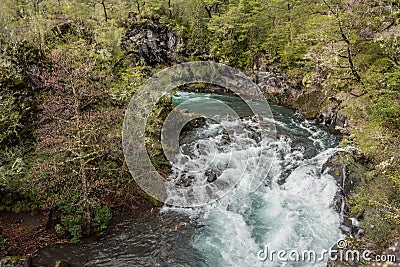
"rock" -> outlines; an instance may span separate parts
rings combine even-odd
[[[327,126],[332,130],[337,130],[338,128],[343,129],[347,127],[348,123],[348,118],[346,114],[341,110],[341,101],[337,102],[336,100],[330,100],[329,104],[322,109],[316,119],[318,123],[319,122],[324,124]]]
[[[289,77],[282,71],[278,68],[269,64],[267,59],[262,52],[258,52],[254,59],[253,73],[255,82],[264,93],[267,100],[277,104],[292,108],[293,108],[296,100],[302,92],[301,85],[301,81],[295,77]]]
[[[149,20],[142,22],[136,22],[127,30],[127,34],[122,40],[121,48],[127,52],[127,55],[134,57],[136,61],[142,61],[145,65],[152,66],[160,64],[165,64],[177,61],[177,55],[181,49],[180,49],[184,44],[182,39],[173,32],[171,28],[156,22]]]
[[[360,226],[358,220],[349,217],[345,215],[346,216],[343,216],[340,228],[344,234],[348,235],[346,236],[351,236],[353,237],[358,235],[360,230]]]
[[[336,211],[340,214],[343,209],[343,205],[345,201],[342,192],[337,192],[334,197],[332,205]]]
[[[199,117],[194,119],[188,120],[191,118],[186,119],[186,121],[188,121],[184,126],[179,134],[179,145],[181,146],[184,144],[190,144],[196,140],[195,134],[194,136],[192,132],[199,128],[203,127],[207,124],[206,118],[202,117]],[[179,125],[179,122],[175,124]],[[183,117],[184,120],[186,118],[184,117]],[[182,119],[183,118],[178,118],[178,119]]]
[[[339,192],[337,192],[333,201],[333,205],[336,211],[342,215],[342,219],[340,228],[345,235],[354,237],[364,233],[360,228],[359,222],[355,219],[348,216],[349,211],[346,200],[350,197],[355,186],[364,181],[366,169],[363,165],[368,161],[354,149],[349,152],[341,151],[336,153],[332,156],[322,165],[322,173],[328,172],[327,173],[334,177],[341,189]]]
[[[62,35],[66,35],[67,33],[71,31],[72,22],[74,22],[72,20],[65,15],[64,14],[56,13],[53,18],[53,29],[52,27],[53,32],[58,33]]]
[[[264,93],[267,99],[272,102],[277,104],[289,107],[294,107],[294,103],[301,93],[301,88],[296,86],[296,87],[293,86],[289,78],[281,71],[274,67],[270,67],[265,71],[254,71],[255,79],[256,83]]]
[[[304,115],[300,113],[296,112],[293,116],[293,118],[296,122],[300,123],[305,121],[306,119]]]
[[[226,145],[230,143],[231,141],[228,133],[224,132],[223,133],[221,137],[221,145]]]
[[[351,234],[351,223],[350,221],[350,225],[349,225],[344,222],[344,223],[341,224],[340,228],[344,234],[346,234],[348,236],[352,235]]]
[[[73,267],[75,266],[70,263],[66,261],[62,260],[56,260],[52,266],[55,267]]]
[[[186,187],[190,187],[192,185],[193,181],[196,178],[190,175],[184,174],[176,181],[175,185],[176,184],[177,186]]]
[[[205,175],[207,178],[207,182],[211,183],[217,180],[218,177],[216,173],[211,170],[207,170],[205,173]]]
[[[217,85],[207,84],[206,85],[202,84],[198,84],[194,83],[195,84],[187,84],[180,87],[179,90],[185,92],[205,93],[209,93],[220,94],[224,95],[225,94],[234,94],[227,88],[221,87]]]
[[[293,109],[302,114],[308,119],[313,119],[328,126],[332,130],[341,132],[347,134],[348,118],[344,110],[350,100],[355,98],[355,94],[339,92],[339,93],[323,90],[320,85],[314,83],[308,84],[295,75],[290,77],[281,70],[274,66],[269,65],[268,61],[260,51],[255,57],[253,71],[255,82],[264,93],[267,99],[272,102]]]
[[[326,163],[323,164],[322,168],[322,172],[327,171],[330,175],[334,177],[338,184],[341,188],[346,199],[351,193],[352,189],[359,183],[364,181],[365,167],[361,164],[365,163],[365,157],[358,154],[358,152],[349,153],[349,152],[340,151],[335,154],[328,159]]]
[[[23,257],[15,256],[6,256],[0,260],[0,267],[30,267],[31,265],[31,257],[29,256],[21,256]]]

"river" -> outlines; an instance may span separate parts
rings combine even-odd
[[[333,246],[343,235],[339,229],[340,217],[333,207],[332,202],[338,189],[336,182],[330,175],[321,172],[322,165],[336,151],[340,138],[330,132],[323,126],[304,119],[301,115],[280,106],[270,105],[275,120],[276,138],[263,140],[259,140],[258,128],[254,126],[254,119],[245,117],[241,119],[227,119],[219,123],[210,121],[192,130],[181,145],[187,156],[178,159],[168,183],[173,184],[188,182],[199,186],[209,182],[203,173],[188,175],[187,168],[198,169],[209,165],[216,180],[228,178],[238,181],[227,194],[208,205],[195,208],[180,208],[165,206],[159,211],[148,211],[115,225],[108,235],[95,239],[84,240],[78,245],[58,245],[43,249],[35,260],[39,267],[44,262],[60,258],[80,266],[263,266],[326,266],[327,259],[310,261],[300,260],[294,257],[304,251],[314,251],[318,258],[324,250]],[[233,105],[239,112],[246,113],[246,106],[241,104],[235,97],[224,95],[178,92],[174,99],[175,105],[194,98],[191,103],[193,111],[213,108],[207,105],[207,99],[217,99]],[[258,174],[266,177],[256,191],[248,190],[249,179]],[[168,194],[172,202],[184,205],[172,186]],[[266,169],[254,171],[253,158],[255,154]],[[283,250],[287,253],[278,258],[277,254],[267,257],[267,252]],[[261,141],[268,148],[266,153],[258,151]],[[294,251],[299,253],[290,258],[289,254]],[[235,138],[225,138],[228,132]],[[210,166],[209,158],[214,160]]]

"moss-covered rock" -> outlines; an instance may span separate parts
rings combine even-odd
[[[362,182],[365,182],[365,177],[366,167],[362,164],[366,163],[366,158],[361,154],[356,151],[352,152],[348,152],[340,151],[335,154],[329,158],[327,162],[323,165],[322,170],[323,172],[327,171],[330,175],[334,177],[341,189],[345,197],[349,197],[351,195],[352,191],[356,185]]]
[[[9,256],[2,258],[0,261],[0,267],[30,267],[31,265],[31,257],[29,256]]]

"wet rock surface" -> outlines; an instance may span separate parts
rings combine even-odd
[[[207,182],[211,183],[217,180],[218,176],[217,175],[214,171],[210,170],[207,170],[205,173],[206,178],[207,176]]]
[[[322,109],[317,116],[316,119],[317,122],[322,123],[329,127],[332,130],[342,130],[342,132],[346,132],[346,128],[348,125],[348,117],[343,110],[345,104],[343,98],[346,97],[343,93],[340,97],[332,97],[328,98],[328,104],[324,107]]]
[[[229,88],[225,88],[217,85],[209,84],[188,84],[183,86],[182,86],[178,89],[181,91],[186,92],[205,93],[225,94],[232,94],[232,92]]]
[[[365,164],[367,163],[367,159],[355,149],[354,149],[349,152],[343,151],[339,151],[329,158],[327,162],[323,164],[321,172],[330,174],[335,179],[340,188],[333,201],[333,206],[338,213],[341,214],[341,223],[340,228],[346,236],[354,237],[364,234],[357,219],[350,217],[348,200],[353,194],[354,187],[359,184],[365,182],[364,180],[366,169]]]
[[[326,163],[322,167],[322,172],[326,172],[333,176],[337,182],[341,189],[343,196],[348,197],[351,195],[352,191],[357,184],[364,181],[365,168],[362,164],[366,163],[366,158],[355,150],[353,152],[349,152],[341,151],[330,157]]]

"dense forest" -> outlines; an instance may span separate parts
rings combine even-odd
[[[349,200],[351,212],[357,217],[363,217],[362,222],[366,235],[358,241],[361,245],[380,250],[390,245],[400,233],[400,3],[396,0],[257,0],[137,0],[133,1],[121,0],[4,0],[0,5],[0,203],[0,210],[14,212],[44,210],[62,214],[54,229],[61,235],[66,234],[76,243],[84,235],[103,231],[109,223],[113,209],[122,205],[135,206],[147,203],[158,205],[156,201],[147,197],[134,183],[125,164],[121,143],[121,129],[126,106],[136,89],[149,77],[167,66],[186,61],[213,60],[241,69],[250,75],[261,58],[264,65],[284,73],[292,86],[301,92],[316,92],[320,105],[314,107],[306,101],[291,104],[282,100],[280,104],[301,109],[305,105],[312,109],[306,116],[316,118],[322,108],[333,106],[348,118],[348,124],[335,129],[345,134],[340,146],[354,146],[365,156],[364,181],[358,185]],[[144,34],[146,28],[173,37],[170,44],[162,44],[153,51],[144,51],[136,37]],[[1,237],[0,242],[3,247],[7,245],[7,238]]]

